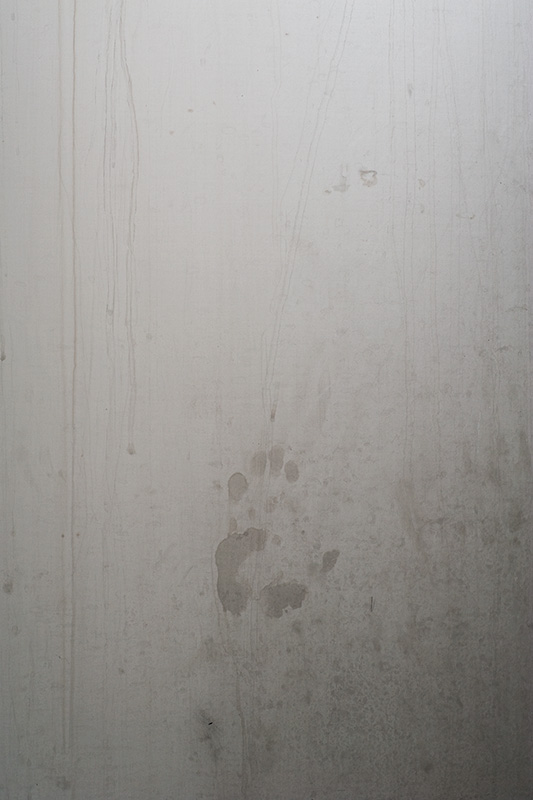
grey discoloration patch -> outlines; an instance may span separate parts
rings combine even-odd
[[[7,579],[3,584],[3,592],[7,594],[11,594],[13,591],[13,582],[11,579]]]
[[[248,489],[248,483],[246,478],[241,472],[236,472],[228,479],[228,492],[231,499],[235,501],[239,501]]]
[[[261,599],[266,615],[273,618],[281,618],[285,610],[300,608],[308,592],[307,587],[294,581],[284,583],[273,583],[264,587],[261,593]]]
[[[260,477],[264,474],[266,467],[267,461],[267,457],[266,453],[262,451],[258,451],[252,458],[251,465],[251,470],[254,475]]]
[[[60,776],[56,781],[56,785],[59,789],[67,791],[71,786],[71,782],[64,776]]]
[[[340,550],[335,549],[334,550],[328,551],[323,555],[321,572],[326,573],[332,570],[334,567],[340,554]]]
[[[267,536],[264,530],[249,527],[243,534],[232,534],[220,542],[216,552],[215,559],[218,572],[217,591],[224,610],[236,615],[241,614],[245,609],[251,594],[251,588],[247,582],[237,580],[238,571],[242,563],[253,553],[264,549]]]
[[[269,453],[269,457],[271,473],[276,476],[279,475],[283,466],[284,458],[284,450],[281,446],[277,445],[272,447]]]
[[[289,460],[285,465],[284,469],[286,477],[288,482],[292,483],[297,481],[299,477],[299,471],[298,466],[295,461]]]
[[[367,187],[371,187],[377,184],[377,172],[374,170],[360,170],[359,174],[363,183]]]

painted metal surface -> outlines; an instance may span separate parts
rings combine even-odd
[[[531,366],[528,329],[531,238],[531,5],[527,2],[441,0],[417,3],[325,0],[127,0],[3,1],[1,16],[1,587],[0,797],[10,800],[275,800],[525,800],[533,795],[531,767]]]

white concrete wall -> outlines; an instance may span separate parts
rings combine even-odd
[[[0,797],[9,800],[438,800],[524,800],[531,798],[531,450],[528,318],[532,219],[527,160],[531,155],[532,5],[524,0],[3,0],[1,8],[1,431],[2,443]]]

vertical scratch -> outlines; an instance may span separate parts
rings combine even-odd
[[[135,224],[137,208],[137,196],[139,165],[139,134],[130,69],[128,64],[124,31],[124,0],[121,0],[119,22],[121,63],[126,83],[128,108],[130,112],[133,138],[133,160],[130,184],[126,258],[126,324],[128,347],[129,386],[128,397],[128,451],[132,456],[135,452],[134,439],[134,428],[137,390],[136,381],[136,366],[135,343],[133,330],[134,312],[134,296],[135,292],[134,269]]]

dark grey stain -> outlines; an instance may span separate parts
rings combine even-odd
[[[224,610],[236,615],[241,614],[245,609],[251,594],[251,588],[248,583],[237,579],[239,567],[253,553],[264,549],[267,536],[264,530],[249,527],[243,534],[232,534],[219,543],[215,556],[215,560],[218,572],[217,591]]]
[[[228,479],[228,490],[230,498],[235,501],[239,501],[247,490],[248,484],[246,477],[241,472],[236,472]]]
[[[308,592],[307,587],[294,581],[284,583],[273,583],[264,587],[261,593],[261,599],[263,607],[267,616],[274,618],[281,618],[285,610],[300,608]]]
[[[11,594],[13,591],[13,582],[10,578],[4,582],[3,587],[2,586],[3,590],[6,594]]]
[[[291,483],[296,482],[299,477],[299,471],[298,466],[295,461],[289,460],[285,465],[284,469],[287,481]]]
[[[276,445],[271,448],[269,453],[269,457],[271,473],[275,476],[279,475],[283,466],[284,458],[284,450],[280,445]]]
[[[334,550],[328,551],[323,555],[322,562],[321,572],[326,573],[332,570],[334,567],[340,554],[340,550],[335,549]]]
[[[371,187],[377,184],[377,172],[374,170],[360,170],[360,176],[363,183],[366,187]]]
[[[251,469],[252,473],[260,478],[264,473],[266,468],[267,460],[267,456],[265,452],[259,451],[252,456]]]

